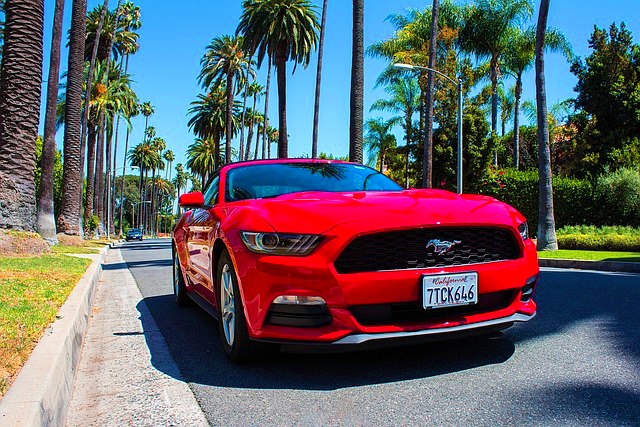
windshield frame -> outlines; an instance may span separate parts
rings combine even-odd
[[[252,162],[245,164],[230,165],[224,172],[224,182],[220,181],[219,196],[219,200],[225,203],[232,203],[253,200],[259,200],[273,198],[291,194],[298,194],[310,192],[344,193],[367,192],[394,192],[405,191],[404,187],[388,176],[375,169],[363,164],[338,161],[334,162],[330,161],[296,161],[293,159],[286,159],[290,161],[283,159],[270,162]],[[398,187],[393,189],[347,190],[343,191],[321,190],[306,190],[285,192],[280,194],[263,197],[249,197],[238,199],[230,198],[230,177],[237,171],[243,169],[264,166],[276,166],[281,165],[285,166],[294,165],[316,165],[320,166],[332,164],[342,166],[362,168],[370,171],[370,174],[366,176],[365,181],[372,177],[381,175],[390,183]]]

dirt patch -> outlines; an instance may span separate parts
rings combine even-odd
[[[85,246],[86,241],[82,238],[78,236],[74,236],[68,235],[61,233],[60,233],[56,236],[60,245],[69,246]]]
[[[37,233],[13,231],[9,230],[5,231],[0,229],[0,256],[38,256],[49,252],[49,247],[45,241]]]

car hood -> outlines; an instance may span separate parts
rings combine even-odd
[[[293,233],[323,234],[338,225],[353,222],[367,222],[369,230],[380,229],[416,227],[440,224],[455,225],[479,225],[483,224],[502,225],[512,225],[517,221],[524,221],[523,217],[513,208],[490,197],[475,195],[460,195],[440,190],[408,190],[395,192],[358,192],[350,193],[316,192],[295,193],[268,199],[260,199],[242,202],[240,206],[250,209],[259,215],[278,232]]]

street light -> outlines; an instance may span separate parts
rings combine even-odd
[[[392,66],[397,69],[416,70],[424,70],[433,72],[439,75],[458,88],[458,122],[457,143],[458,147],[457,158],[457,193],[462,194],[463,185],[462,181],[463,161],[462,152],[463,146],[462,123],[462,111],[463,107],[462,88],[462,80],[457,81],[437,70],[427,67],[413,65],[401,63],[397,63]]]

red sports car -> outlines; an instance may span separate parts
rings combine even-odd
[[[476,195],[458,195],[442,190],[406,190],[381,173],[363,165],[344,162],[301,159],[284,159],[235,163],[224,166],[210,180],[205,193],[190,193],[180,196],[179,205],[188,209],[176,225],[173,236],[174,293],[178,306],[194,301],[218,318],[223,349],[232,361],[241,362],[282,346],[331,351],[353,347],[364,348],[491,333],[534,318],[537,309],[533,298],[539,271],[535,246],[528,236],[527,221],[515,209],[492,198]]]

